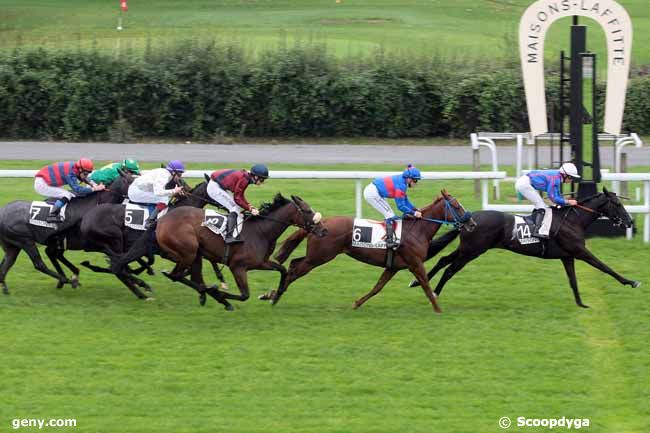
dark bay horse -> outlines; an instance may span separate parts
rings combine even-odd
[[[495,211],[480,211],[473,214],[478,228],[473,232],[460,232],[460,245],[454,252],[440,259],[427,276],[428,281],[440,270],[447,267],[435,290],[436,295],[440,295],[445,284],[450,279],[468,263],[492,248],[501,248],[520,254],[547,259],[561,259],[573,292],[576,304],[581,307],[588,308],[582,301],[578,289],[574,265],[575,259],[582,260],[599,270],[610,275],[622,284],[639,288],[640,282],[624,278],[602,262],[585,247],[585,229],[601,216],[606,216],[616,224],[630,227],[633,221],[616,195],[604,189],[603,193],[589,197],[581,201],[577,207],[565,207],[553,210],[553,220],[550,232],[552,237],[549,241],[522,245],[516,238],[515,216]],[[458,235],[459,231],[451,231],[446,240],[447,245]],[[420,284],[416,281],[412,281],[411,288]]]
[[[122,191],[117,187],[108,191],[101,191],[71,200],[65,211],[65,221],[57,224],[56,228],[36,226],[29,223],[31,201],[14,201],[0,208],[0,246],[4,249],[5,255],[0,265],[0,284],[4,294],[10,294],[5,282],[6,275],[15,262],[20,252],[24,250],[28,255],[37,270],[56,279],[60,287],[61,285],[73,282],[63,274],[50,270],[44,262],[37,248],[37,244],[47,245],[46,252],[59,271],[61,269],[55,259],[61,259],[62,255],[57,250],[57,245],[61,237],[74,237],[82,217],[99,204],[103,203],[118,202],[122,200]],[[64,263],[70,263],[64,257]]]
[[[226,265],[230,268],[240,292],[239,295],[221,291],[214,287],[207,288],[201,274],[201,265],[203,257],[212,263],[223,263],[226,248],[223,238],[202,225],[205,213],[200,209],[186,207],[176,208],[160,219],[156,231],[156,240],[165,257],[176,263],[172,272],[166,275],[171,279],[189,286],[198,291],[204,299],[205,292],[224,305],[226,309],[231,310],[228,299],[243,301],[249,299],[249,289],[246,275],[249,270],[273,270],[281,273],[281,283],[286,275],[286,270],[283,266],[269,260],[279,237],[290,225],[295,225],[320,237],[326,233],[320,222],[320,214],[316,213],[300,198],[294,195],[290,201],[278,193],[272,203],[260,206],[260,216],[250,217],[244,221],[241,233],[242,243],[230,245],[230,251]],[[136,257],[130,256],[130,252],[113,267],[118,270]],[[191,280],[185,276],[190,270]]]
[[[148,299],[150,298],[137,287],[144,288],[147,292],[151,291],[150,287],[143,281],[135,276],[145,269],[150,268],[153,263],[152,255],[147,254],[148,242],[143,236],[144,232],[125,227],[125,215],[126,207],[121,204],[105,204],[91,210],[84,216],[80,229],[80,234],[85,246],[86,251],[103,252],[113,261],[126,252],[139,241],[142,245],[141,255],[137,258],[141,265],[140,269],[121,273],[116,275],[138,299]],[[173,198],[169,207],[179,207],[186,206],[198,208],[202,208],[207,204],[214,204],[207,193],[207,181],[202,182],[193,188],[183,181],[181,185],[187,191],[184,195]],[[86,261],[81,264],[96,272],[113,273],[110,269],[101,268]],[[224,277],[216,265],[214,269],[223,289],[227,288]],[[140,257],[151,256],[150,260],[146,264]],[[167,188],[173,188],[175,185],[167,185]]]
[[[425,294],[432,305],[435,312],[441,312],[426,278],[426,271],[423,263],[428,254],[432,256],[438,251],[436,241],[430,242],[443,221],[453,223],[463,227],[468,231],[473,230],[474,222],[459,202],[443,189],[442,195],[422,210],[423,219],[405,219],[403,223],[401,244],[394,253],[393,267],[385,269],[373,289],[354,303],[354,309],[358,308],[370,298],[380,292],[387,282],[400,270],[407,269],[422,283]],[[354,218],[345,216],[335,216],[323,220],[323,224],[328,232],[326,237],[317,237],[304,230],[300,230],[291,235],[284,243],[276,256],[278,262],[283,263],[306,236],[308,239],[306,256],[292,260],[286,278],[277,291],[267,295],[275,305],[292,282],[305,275],[313,269],[330,261],[343,252],[355,259],[374,266],[385,267],[386,249],[375,249],[352,247]]]

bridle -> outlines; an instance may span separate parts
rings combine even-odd
[[[444,205],[445,203],[444,219],[427,218],[423,217],[421,219],[425,221],[454,226],[454,228],[459,228],[471,219],[472,213],[464,210],[464,209],[457,199],[453,197],[450,199],[443,195]],[[458,213],[458,208],[463,209],[464,212],[462,216]]]

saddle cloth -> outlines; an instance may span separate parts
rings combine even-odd
[[[56,229],[58,224],[65,221],[65,213],[67,208],[67,204],[61,209],[59,214],[60,222],[58,223],[51,223],[46,220],[48,215],[53,207],[53,205],[43,201],[32,201],[29,212],[29,224],[49,228]]]
[[[227,224],[227,217],[223,214],[211,209],[204,209],[204,220],[202,225],[210,230],[214,233],[221,236],[225,239]],[[235,230],[235,236],[237,231]]]
[[[145,224],[155,205],[133,203],[131,202],[126,202],[125,204],[124,225],[129,228],[140,231],[145,231]]]
[[[531,236],[534,228],[534,222],[530,216],[523,217],[518,215],[514,215],[515,220],[513,225],[512,240],[517,239],[520,244],[525,245],[529,244],[540,243],[541,239]]]
[[[384,222],[380,221],[365,219],[355,219],[354,221],[352,237],[352,246],[360,248],[386,249],[386,244],[385,240],[386,232]],[[397,219],[395,230],[395,242],[397,246],[401,243],[402,221]]]

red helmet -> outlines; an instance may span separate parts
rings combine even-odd
[[[92,161],[90,159],[86,158],[80,158],[74,165],[74,166],[77,170],[82,171],[90,172],[94,170],[94,166]]]

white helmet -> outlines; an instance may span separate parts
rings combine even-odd
[[[572,178],[580,178],[580,176],[578,173],[576,166],[572,163],[565,163],[560,167],[559,172],[563,174],[568,176]]]

